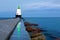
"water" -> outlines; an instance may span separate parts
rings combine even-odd
[[[16,28],[14,32],[13,33],[13,34],[10,39],[11,40],[30,40],[29,34],[28,33],[25,29],[25,27],[23,21],[22,21],[18,23]]]
[[[51,36],[47,34],[51,34],[53,36],[60,37],[60,17],[25,17],[25,20],[31,23],[36,23],[40,25],[36,27],[39,28],[41,28],[47,30],[47,32],[42,32],[48,35],[46,35],[47,40],[50,40],[48,39],[52,40],[54,39],[49,37]]]
[[[49,37],[52,35],[53,36],[60,37],[60,17],[25,17],[25,21],[27,21],[31,23],[35,23],[39,25],[38,27],[37,25],[37,28],[41,28],[47,30],[47,32],[43,32],[41,33],[45,34],[46,38],[46,40],[54,40],[54,38]],[[18,28],[19,27],[17,27],[13,35],[14,37],[11,38],[11,40],[15,39],[16,40],[18,39],[19,40],[22,38],[18,37],[23,35],[20,35],[21,32],[17,32],[19,31]],[[27,34],[25,34],[26,32],[21,30],[24,34],[23,36]],[[22,28],[20,29],[26,29],[22,26],[21,25]],[[27,40],[27,37],[26,38]]]
[[[21,23],[20,25],[21,22],[20,21],[17,25],[17,26],[13,34],[10,39],[11,40],[20,40],[20,27]]]

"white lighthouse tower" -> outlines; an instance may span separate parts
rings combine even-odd
[[[21,19],[21,11],[20,6],[18,6],[16,14],[16,17],[20,17]]]

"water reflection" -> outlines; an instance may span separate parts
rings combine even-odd
[[[10,39],[11,40],[20,40],[20,29],[21,31],[20,27],[21,29],[21,25],[20,21],[17,25],[17,26],[14,32],[13,33],[13,34]]]
[[[19,22],[17,26],[18,36],[19,38],[20,36],[20,28],[21,22]]]

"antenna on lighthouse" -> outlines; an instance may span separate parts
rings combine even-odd
[[[17,17],[21,18],[21,10],[19,4],[16,12],[16,17]]]

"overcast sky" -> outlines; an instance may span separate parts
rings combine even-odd
[[[20,5],[22,11],[22,15],[28,17],[32,16],[33,17],[60,17],[60,0],[0,0],[0,12],[12,11],[14,11],[15,12],[17,8],[18,5]],[[0,14],[1,14],[2,13],[0,13]]]

